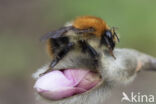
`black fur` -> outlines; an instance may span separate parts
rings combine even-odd
[[[98,57],[99,55],[93,47],[88,44],[85,40],[80,40],[79,42],[81,49],[82,47],[82,52],[86,53],[87,51],[91,57],[92,57],[94,61],[94,64],[97,68],[98,64]]]
[[[85,40],[80,40],[79,42],[82,49],[82,52],[88,52],[89,53],[91,57],[96,58],[94,57],[98,57],[98,54],[95,49],[88,44]]]
[[[69,42],[68,44],[61,49],[60,50],[57,54],[56,52],[56,55],[54,59],[52,61],[50,65],[50,68],[53,68],[65,55],[73,48],[74,44],[74,43]]]

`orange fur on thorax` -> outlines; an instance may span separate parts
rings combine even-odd
[[[84,16],[76,18],[74,22],[73,21],[73,25],[75,28],[82,29],[86,29],[91,27],[95,29],[95,32],[92,33],[99,37],[100,36],[101,36],[103,32],[107,29],[108,29],[108,27],[105,22],[101,19],[97,17],[91,16]]]

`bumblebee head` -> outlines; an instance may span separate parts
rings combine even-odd
[[[114,48],[116,44],[116,42],[119,42],[119,39],[115,31],[115,28],[114,27],[110,29],[106,29],[101,36],[100,46],[103,45],[105,45],[109,50],[112,56],[115,58],[115,57],[112,51],[113,51]]]

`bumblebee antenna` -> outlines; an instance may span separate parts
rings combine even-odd
[[[118,41],[119,42],[120,42],[119,38],[116,32],[117,29],[119,29],[119,27],[111,27],[111,29],[113,32]]]

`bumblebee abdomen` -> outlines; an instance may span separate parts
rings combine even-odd
[[[97,36],[101,36],[102,32],[108,28],[105,22],[101,19],[97,17],[91,16],[84,16],[76,18],[74,22],[73,21],[73,26],[76,28],[81,29],[94,28],[95,30],[96,31],[92,34],[95,34]]]

